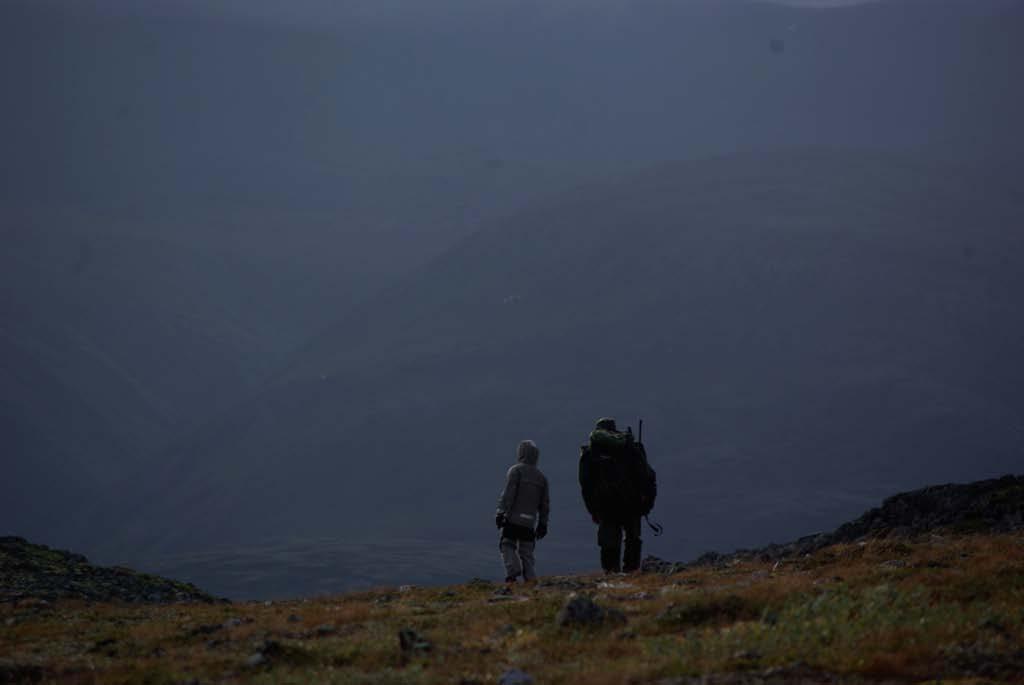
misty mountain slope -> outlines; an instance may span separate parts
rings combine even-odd
[[[93,504],[96,494],[104,491],[104,480],[120,477],[132,455],[122,439],[124,431],[113,425],[95,407],[42,365],[40,359],[5,337],[0,337],[0,388],[0,439],[3,445],[3,478],[0,482],[0,511],[5,527],[67,535],[70,520],[63,507],[80,510]],[[146,414],[141,411],[123,416],[127,423]],[[119,389],[111,387],[107,390],[114,395]]]
[[[117,494],[113,487],[128,473],[146,473],[149,456],[252,391],[275,363],[294,348],[296,337],[307,336],[317,327],[287,313],[302,291],[284,274],[217,246],[214,238],[184,246],[172,240],[123,230],[83,213],[8,212],[0,232],[5,248],[0,258],[0,414],[5,471],[0,510],[6,529],[58,540],[78,539],[67,527],[93,528],[81,510]],[[336,293],[339,309],[344,307],[342,292]],[[78,510],[76,518],[60,513]]]
[[[188,249],[157,239],[52,226],[39,228],[16,221],[3,234],[9,249],[4,253],[3,303],[7,333],[44,359],[45,366],[86,395],[107,393],[110,389],[96,378],[75,379],[75,357],[93,357],[93,364],[106,367],[106,373],[135,388],[137,395],[128,402],[149,404],[147,409],[168,423],[196,421],[225,400],[217,395],[233,396],[256,379],[263,348],[273,344],[262,339],[257,303],[246,306],[247,290],[264,275],[197,245]],[[113,413],[122,413],[126,408],[103,400]],[[50,345],[64,345],[61,349],[48,349]]]
[[[533,208],[475,236],[311,342],[287,375],[246,408],[207,426],[176,448],[158,490],[145,490],[129,537],[152,550],[197,548],[220,542],[324,533],[359,539],[389,534],[487,536],[489,512],[517,440],[532,436],[542,447],[541,465],[554,486],[554,534],[590,536],[575,487],[576,448],[599,415],[617,415],[624,425],[640,412],[648,422],[647,442],[663,485],[658,515],[677,524],[661,543],[679,555],[832,525],[882,492],[914,480],[970,478],[1008,470],[1024,445],[1020,320],[1024,206],[1017,180],[910,156],[814,149],[666,165],[613,185],[590,187]]]

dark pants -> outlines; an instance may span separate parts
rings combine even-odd
[[[641,562],[641,516],[629,516],[621,518],[602,518],[598,530],[598,541],[601,551],[601,560],[602,568],[607,572],[617,572],[621,569],[627,572],[639,570]],[[624,553],[622,548],[623,536],[625,540],[625,546]]]

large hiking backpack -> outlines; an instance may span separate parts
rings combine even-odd
[[[623,432],[604,429],[597,429],[591,433],[588,444],[581,446],[581,483],[588,508],[599,511],[646,516],[653,508],[657,493],[656,471],[649,464],[644,446],[633,438],[631,431]]]

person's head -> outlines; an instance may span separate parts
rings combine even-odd
[[[596,428],[599,429],[611,431],[617,431],[615,419],[609,417],[605,417],[598,420],[596,424]]]
[[[532,465],[536,465],[539,458],[539,449],[535,443],[531,440],[525,440],[519,443],[517,450],[517,461]]]

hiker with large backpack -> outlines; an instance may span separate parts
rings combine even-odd
[[[638,571],[641,563],[641,520],[651,512],[657,493],[656,474],[649,464],[644,446],[640,440],[634,438],[631,427],[624,432],[618,432],[614,418],[601,418],[580,451],[579,480],[585,505],[594,522],[598,525],[598,540],[602,567],[606,573]],[[657,534],[658,528],[652,525]]]

